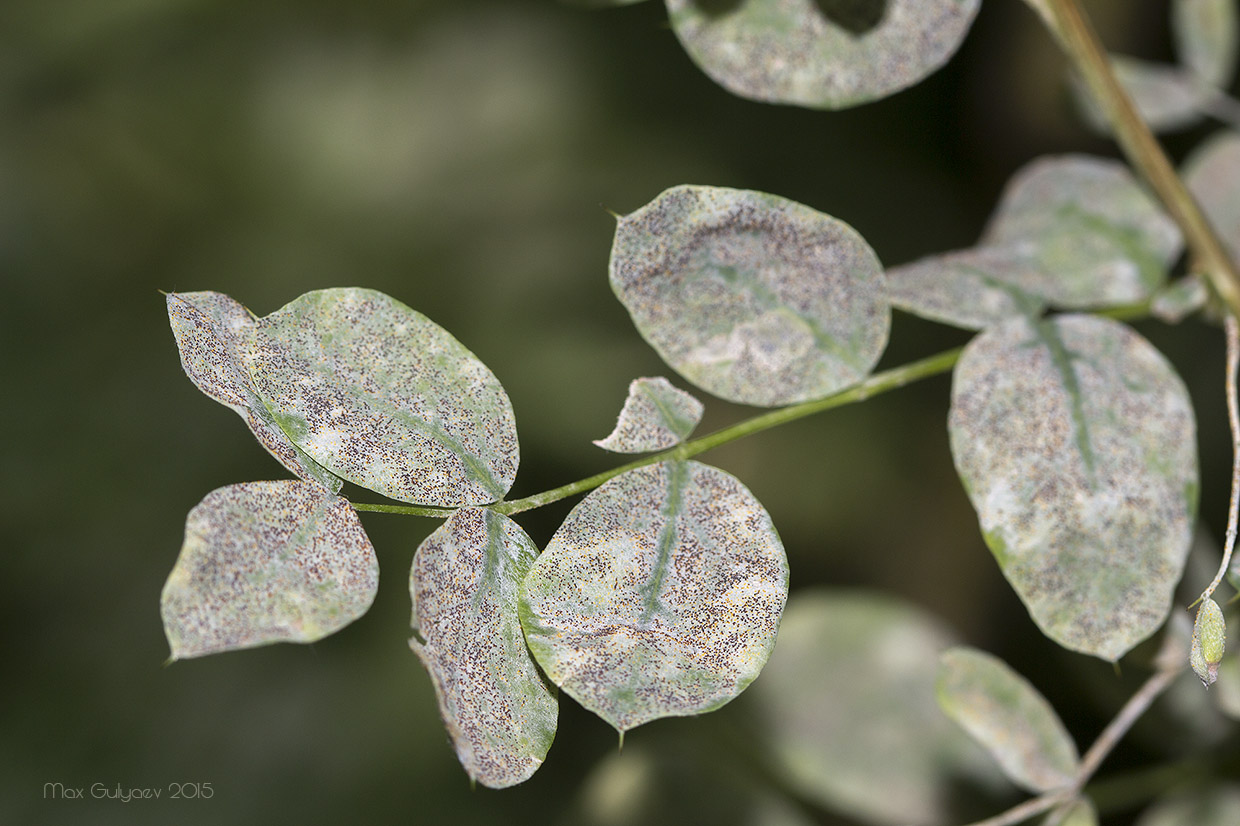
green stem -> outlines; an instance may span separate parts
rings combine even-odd
[[[607,481],[628,471],[667,460],[684,460],[732,441],[827,410],[862,401],[921,379],[948,372],[957,362],[962,352],[961,347],[946,351],[873,375],[859,384],[833,395],[764,413],[663,452],[651,455],[565,485],[524,498],[490,505],[491,510],[508,515],[531,510],[598,487]],[[354,510],[446,518],[453,510],[418,506],[365,504],[353,503]]]
[[[1029,0],[1047,21],[1053,33],[1096,98],[1112,127],[1117,141],[1130,162],[1142,174],[1184,234],[1188,247],[1203,270],[1214,290],[1235,315],[1240,315],[1240,274],[1198,204],[1189,192],[1112,70],[1109,58],[1078,0]]]

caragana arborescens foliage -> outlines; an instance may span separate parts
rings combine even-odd
[[[995,560],[1045,636],[1069,649],[1114,662],[1163,626],[1188,553],[1199,489],[1194,411],[1174,367],[1131,326],[1083,311],[1123,309],[1178,321],[1209,299],[1198,278],[1165,283],[1185,244],[1176,224],[1126,167],[1112,160],[1074,155],[1037,159],[1013,177],[978,244],[889,269],[853,227],[809,206],[761,191],[676,185],[618,220],[607,278],[638,331],[678,374],[704,392],[740,404],[779,408],[691,441],[705,405],[664,378],[634,379],[613,433],[595,444],[613,452],[650,454],[592,478],[508,502],[520,457],[513,409],[498,378],[449,332],[394,298],[363,288],[318,290],[262,318],[218,292],[169,294],[166,306],[185,372],[204,393],[240,413],[257,439],[297,479],[234,485],[209,494],[187,519],[184,546],[163,592],[162,617],[174,660],[278,641],[309,642],[340,629],[366,611],[377,589],[378,563],[355,511],[380,510],[446,519],[414,553],[409,579],[414,652],[429,673],[454,750],[470,778],[497,789],[527,780],[545,760],[556,731],[561,691],[623,732],[661,717],[701,714],[730,702],[758,677],[774,651],[770,679],[756,697],[775,774],[804,797],[874,823],[942,823],[953,782],[1002,787],[1001,773],[1043,798],[1054,821],[1096,823],[1095,805],[1080,792],[1090,771],[1047,701],[1002,661],[960,646],[952,633],[916,609],[879,597],[831,592],[797,599],[781,632],[790,579],[784,547],[769,512],[735,476],[692,458],[712,446],[955,367],[947,426],[955,465]],[[802,0],[667,0],[671,24],[693,59],[729,89],[762,100],[831,108],[879,97],[916,82],[954,52],[977,10],[978,0],[854,3]],[[1216,87],[1235,69],[1235,14],[1212,0],[1184,0],[1173,5],[1184,66]],[[1192,156],[1184,174],[1233,250],[1240,249],[1240,138],[1228,132]],[[978,333],[962,350],[872,374],[886,347],[892,307]],[[1191,657],[1202,678],[1226,680],[1223,608],[1206,598]],[[512,517],[523,511],[585,492],[542,552]],[[407,505],[362,505],[339,496],[344,480]],[[987,753],[932,710],[938,702]],[[1183,661],[1155,675],[1168,681]],[[1049,3],[1029,0],[1049,20]]]

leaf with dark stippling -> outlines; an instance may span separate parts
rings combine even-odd
[[[502,498],[513,482],[519,460],[514,415],[507,395],[495,376],[464,346],[439,325],[382,292],[345,287],[307,293],[258,322],[254,333],[252,373],[257,391],[271,407],[281,428],[313,459],[345,479],[400,501],[447,507],[488,503]]]
[[[622,453],[638,453],[667,449],[682,443],[692,432],[703,415],[703,404],[690,394],[675,387],[664,377],[634,379],[630,384],[629,391],[615,428],[605,439],[593,441],[596,445],[610,451]]]
[[[1009,182],[982,238],[981,246],[1026,249],[1038,266],[1019,273],[1008,282],[1059,307],[1078,309],[1109,306],[1144,300],[1164,281],[1168,269],[1183,247],[1177,226],[1139,184],[1124,164],[1106,159],[1072,155],[1037,159],[1018,171]]]
[[[610,261],[610,283],[640,332],[666,362],[695,384],[725,399],[755,405],[778,406],[825,396],[862,380],[871,371],[886,345],[890,317],[881,264],[868,244],[849,225],[785,198],[756,192],[700,186],[680,186],[665,191],[651,203],[619,220]]]
[[[226,295],[214,292],[167,294],[166,299],[170,322],[177,342],[183,368],[194,384],[207,395],[240,414],[259,442],[289,470],[302,479],[314,480],[333,493],[339,492],[343,482],[300,449],[279,426],[269,407],[257,394],[250,372],[251,341],[257,321],[245,307]]]
[[[335,632],[364,614],[373,600],[378,585],[378,566],[374,551],[348,500],[327,493],[317,484],[295,480],[235,484],[209,493],[188,515],[183,547],[162,592],[161,613],[174,660],[283,641],[313,642]]]
[[[528,574],[521,591],[521,618],[529,648],[548,677],[568,694],[622,732],[659,717],[696,714],[715,709],[739,694],[758,674],[770,653],[787,593],[787,560],[768,513],[746,488],[730,474],[696,462],[666,462],[622,473],[588,495],[568,516]]]
[[[1186,388],[1162,355],[1134,331],[1118,322],[1091,316],[1065,315],[1039,322],[1017,317],[987,330],[969,343],[955,369],[949,427],[954,462],[979,518],[982,531],[1003,572],[1045,634],[1066,647],[1114,661],[1163,624],[1188,553],[1198,486],[1194,416]]]
[[[555,692],[541,677],[527,649],[518,617],[518,588],[538,550],[521,528],[508,517],[486,509],[468,508],[457,511],[418,547],[411,570],[412,626],[421,638],[410,639],[410,645],[432,677],[442,716],[461,763],[471,778],[491,788],[507,787],[527,780],[543,762],[557,729],[557,703]]]
[[[885,97],[917,83],[945,63],[965,39],[981,0],[713,0],[666,0],[672,27],[691,59],[716,82],[734,94],[759,101],[838,109]]]
[[[1019,314],[1039,315],[1044,308],[1044,301],[1028,294],[1013,284],[1028,281],[1026,271],[1039,268],[1030,253],[1012,247],[994,248],[977,247],[928,257],[915,262],[888,269],[886,275],[892,306],[923,318],[968,329],[982,329]]]

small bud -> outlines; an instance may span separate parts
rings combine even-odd
[[[1197,612],[1190,654],[1190,665],[1206,687],[1215,682],[1217,678],[1217,667],[1223,656],[1225,637],[1225,622],[1221,609],[1215,601],[1207,598],[1203,600]]]

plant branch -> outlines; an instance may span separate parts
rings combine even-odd
[[[1180,228],[1194,257],[1200,264],[1214,290],[1234,315],[1240,315],[1240,274],[1201,209],[1185,186],[1112,70],[1110,60],[1078,0],[1030,0],[1030,4],[1040,13],[1096,98],[1113,129],[1116,139],[1127,158],[1146,180]]]
[[[531,510],[598,487],[612,478],[628,471],[667,460],[683,460],[732,441],[802,418],[831,409],[862,401],[921,379],[948,372],[958,360],[963,350],[961,346],[871,376],[859,384],[831,396],[794,405],[764,413],[663,452],[653,454],[565,485],[520,499],[499,502],[489,506],[494,511],[509,515]],[[454,510],[419,506],[353,503],[354,510],[445,518]]]

